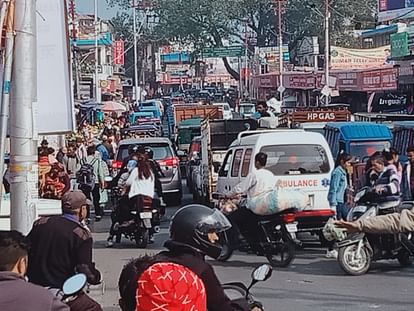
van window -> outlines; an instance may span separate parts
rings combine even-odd
[[[230,170],[230,165],[232,161],[232,156],[233,152],[231,149],[226,155],[226,156],[221,167],[219,171],[219,177],[226,177],[228,176],[229,168]]]
[[[241,177],[245,177],[249,174],[250,162],[251,164],[252,149],[250,148],[248,149],[246,149],[243,160],[242,168]]]
[[[330,169],[330,166],[326,151],[321,145],[274,145],[272,146],[265,146],[261,148],[260,152],[264,152],[268,155],[268,159],[266,168],[273,172],[275,176],[286,175],[317,174],[329,173]]]
[[[242,157],[243,151],[243,149],[237,149],[235,153],[235,154],[232,167],[232,171],[231,176],[234,177],[238,177],[240,169]]]

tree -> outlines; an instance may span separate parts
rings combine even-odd
[[[242,43],[244,39],[244,25],[246,24],[255,34],[258,46],[276,45],[276,28],[278,23],[275,12],[276,0],[270,0],[154,0],[155,12],[159,18],[159,22],[152,35],[156,37],[160,37],[173,42],[179,42],[186,46],[190,46],[196,50],[200,50],[206,47],[222,47],[225,40],[231,43]],[[331,24],[331,44],[339,45],[347,47],[356,47],[359,42],[355,38],[353,30],[357,28],[362,28],[375,25],[376,0],[331,0],[330,9],[332,13]],[[320,42],[324,42],[323,32],[324,24],[324,0],[288,0],[283,21],[283,27],[284,39],[292,45],[303,36],[320,36]],[[125,9],[129,9],[130,0],[106,0],[113,5],[117,5]],[[226,58],[222,59],[227,70],[235,79],[239,80],[239,74],[232,69]]]

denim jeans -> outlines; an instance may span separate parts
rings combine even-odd
[[[338,220],[347,220],[347,216],[349,211],[349,209],[347,205],[347,203],[338,203],[338,205],[336,207],[336,216]]]

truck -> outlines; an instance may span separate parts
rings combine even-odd
[[[311,122],[346,122],[351,121],[351,113],[346,105],[336,105],[334,106],[330,105],[325,107],[309,108],[298,108],[292,113],[291,118],[291,123],[294,128],[298,124],[306,123]]]
[[[335,159],[341,150],[343,151],[352,155],[352,156],[361,160],[371,155],[377,151],[381,151],[391,147],[393,137],[390,129],[387,125],[367,122],[331,122],[326,124],[324,133]]]
[[[391,147],[393,139],[391,130],[387,125],[383,124],[364,122],[334,122],[326,124],[325,128],[325,137],[331,149],[333,157],[336,159],[340,151],[343,151],[353,156],[352,175],[352,181],[353,187],[356,191],[363,185],[362,183],[365,172],[366,162],[372,154],[378,151],[382,151]]]
[[[401,160],[404,161],[407,159],[406,154],[407,148],[414,145],[414,121],[401,121],[397,122],[394,122],[392,132],[393,130],[393,147],[398,151],[401,156]]]
[[[193,175],[193,194],[195,201],[209,205],[212,201],[212,193],[215,192],[218,178],[218,172],[230,145],[237,137],[240,132],[247,130],[255,130],[258,126],[257,121],[252,119],[238,120],[212,120],[207,118],[201,122],[201,158],[197,170],[197,174]]]
[[[201,125],[202,119],[200,118],[192,118],[183,121],[179,123],[178,127],[177,136],[177,143],[178,149],[184,151],[188,154],[190,144],[191,144],[193,138],[200,135],[201,133]]]
[[[358,122],[367,122],[382,123],[389,124],[391,127],[393,122],[402,121],[414,121],[414,115],[410,114],[385,113],[368,113],[361,112],[353,114],[354,120]]]
[[[208,117],[210,119],[223,119],[223,108],[219,106],[208,105],[194,104],[172,104],[168,106],[167,111],[168,128],[169,138],[176,141],[176,137],[178,126],[182,121],[193,118],[199,118],[204,119]]]

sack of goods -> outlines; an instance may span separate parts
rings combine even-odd
[[[269,215],[281,212],[288,209],[292,209],[302,210],[309,206],[310,203],[308,194],[300,190],[293,190],[281,188],[277,188],[260,194],[247,200],[247,208],[257,215]]]

